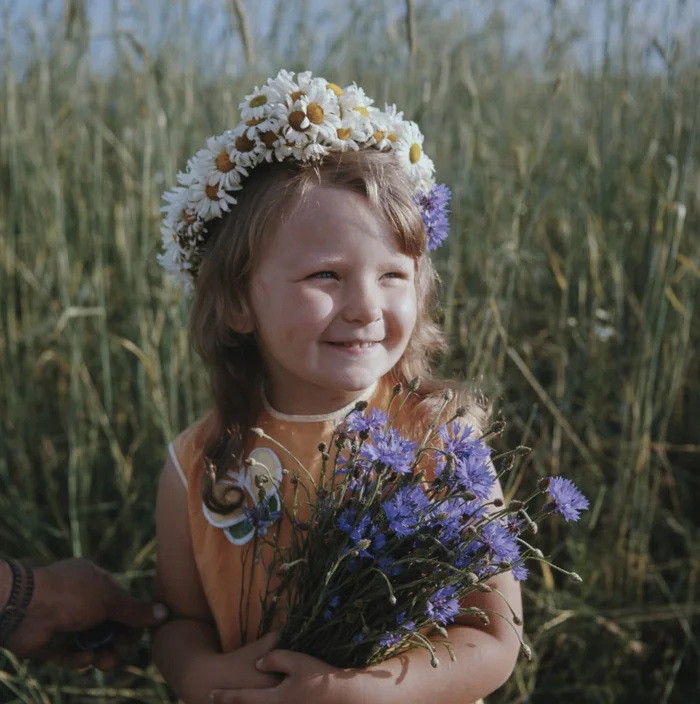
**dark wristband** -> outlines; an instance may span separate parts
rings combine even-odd
[[[9,600],[6,605],[0,612],[0,647],[4,647],[22,623],[33,596],[34,588],[34,576],[32,570],[13,560],[6,560],[12,572],[12,583]]]

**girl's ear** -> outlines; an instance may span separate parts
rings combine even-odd
[[[230,312],[227,316],[227,321],[232,330],[237,333],[243,335],[254,332],[255,328],[252,314],[247,306],[240,306],[242,307]]]

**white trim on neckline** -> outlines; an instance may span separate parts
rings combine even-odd
[[[350,412],[354,406],[359,401],[368,401],[377,388],[379,381],[376,381],[357,398],[345,406],[335,411],[326,414],[312,415],[293,415],[280,412],[274,409],[270,404],[265,391],[264,385],[261,385],[261,394],[264,408],[267,413],[276,419],[291,422],[313,422],[334,421]]]

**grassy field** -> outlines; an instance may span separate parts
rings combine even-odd
[[[328,14],[321,44],[305,3],[277,3],[264,33],[235,12],[236,2],[162,3],[114,2],[132,20],[99,35],[80,0],[66,0],[56,22],[26,24],[4,7],[0,89],[0,554],[44,560],[71,555],[87,556],[115,571],[134,592],[147,593],[154,570],[154,493],[167,442],[207,406],[207,384],[186,337],[187,303],[170,287],[157,264],[160,193],[205,138],[237,123],[237,103],[252,86],[280,68],[311,68],[338,84],[355,80],[380,102],[395,102],[423,127],[440,176],[454,191],[452,238],[440,257],[444,324],[453,344],[443,372],[480,382],[509,423],[505,441],[535,449],[506,491],[513,492],[552,472],[572,477],[591,499],[592,508],[576,526],[554,521],[542,529],[538,544],[554,561],[581,574],[585,583],[577,586],[538,566],[525,586],[526,632],[536,657],[521,661],[510,681],[488,703],[698,702],[700,695],[700,339],[700,172],[697,167],[700,90],[697,44],[636,33],[633,2],[607,2],[606,31],[595,40],[595,60],[577,60],[575,50],[594,41],[560,2],[539,3],[551,11],[544,39],[520,55],[514,48],[523,31],[516,18],[498,12],[503,3],[471,2],[487,20],[477,27],[466,12],[450,17],[449,1],[437,13],[426,3],[355,2],[350,26]],[[119,673],[67,673],[49,667],[31,668],[0,653],[0,700],[17,702],[170,701],[161,679],[145,660]],[[227,23],[210,36],[202,30],[216,4]],[[95,56],[105,46],[113,54],[107,66]]]

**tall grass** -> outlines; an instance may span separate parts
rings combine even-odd
[[[518,23],[495,8],[477,32],[467,12],[434,11],[427,3],[411,3],[412,22],[387,2],[350,4],[352,32],[328,9],[321,43],[306,4],[276,3],[268,32],[252,35],[243,3],[221,3],[219,15],[232,23],[204,39],[202,28],[215,3],[186,3],[122,3],[115,32],[96,38],[83,2],[72,0],[51,30],[4,16],[0,109],[0,553],[42,561],[70,555],[85,555],[114,570],[133,591],[147,594],[155,563],[153,497],[167,442],[207,407],[207,382],[185,336],[187,307],[156,266],[160,193],[206,137],[234,124],[241,96],[277,68],[310,67],[339,83],[356,80],[379,102],[395,102],[422,125],[441,178],[454,188],[453,235],[438,261],[443,281],[441,316],[453,346],[443,372],[480,381],[510,424],[508,441],[534,446],[523,472],[505,486],[508,493],[551,472],[574,477],[592,500],[592,510],[576,528],[553,522],[540,538],[543,549],[584,577],[584,585],[564,584],[556,573],[538,567],[525,587],[526,629],[536,657],[520,664],[508,683],[490,702],[692,702],[699,696],[700,523],[694,509],[700,497],[700,293],[698,132],[700,77],[693,45],[641,38],[630,25],[632,2],[610,2],[601,62],[577,62],[572,51],[587,39],[567,34],[573,20],[560,3],[550,3],[550,35],[526,56],[513,50]],[[144,662],[117,673],[65,673],[49,666],[32,667],[0,655],[0,694],[3,702],[170,701],[158,674]],[[95,50],[107,44],[113,53],[111,65],[97,64]],[[246,27],[245,50],[236,32]]]

